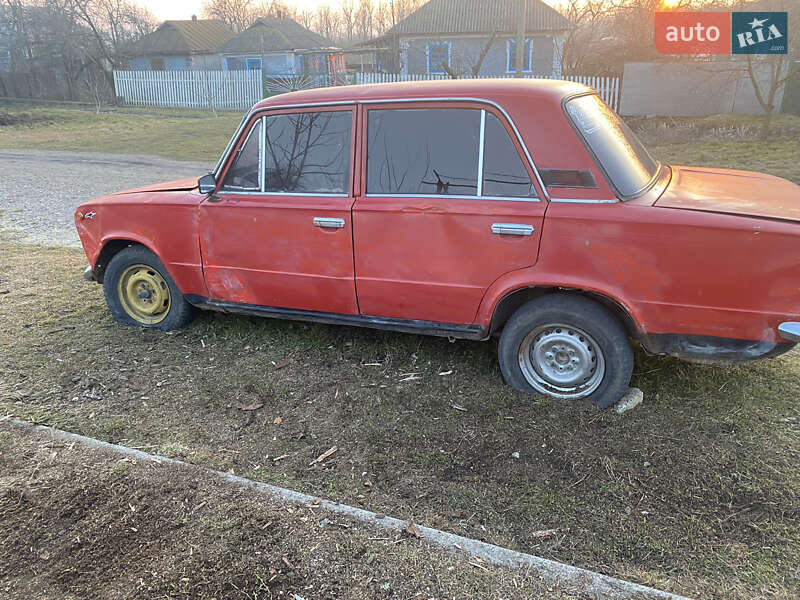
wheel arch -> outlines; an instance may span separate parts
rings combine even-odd
[[[558,286],[528,286],[510,291],[499,300],[492,314],[489,333],[492,335],[500,331],[511,316],[522,306],[532,300],[546,295],[557,294],[563,294],[581,296],[594,301],[603,306],[620,322],[629,336],[636,339],[641,338],[641,331],[630,311],[619,301],[607,295],[594,291]]]
[[[103,283],[106,269],[113,257],[126,248],[134,246],[141,246],[146,248],[155,254],[161,261],[161,257],[158,254],[150,245],[138,240],[127,238],[113,238],[105,240],[93,267],[93,272],[95,280],[99,283]]]

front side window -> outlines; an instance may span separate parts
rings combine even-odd
[[[588,95],[571,99],[566,105],[566,112],[594,154],[613,185],[621,196],[625,198],[635,197],[643,192],[655,178],[661,166],[649,153],[627,124],[623,121],[596,95]]]
[[[370,110],[368,114],[367,178],[367,193],[377,195],[411,194],[477,196],[481,111],[479,109],[408,109]]]
[[[346,194],[348,190],[350,171],[352,126],[352,111],[332,111],[328,112],[309,112],[270,116],[266,117],[265,173],[265,191],[275,193]]]
[[[251,128],[245,141],[239,149],[225,177],[223,189],[230,191],[261,191],[261,175],[260,152],[261,130],[263,119],[259,119]]]
[[[517,150],[504,126],[496,116],[490,113],[486,113],[484,144],[484,160],[482,193],[484,196],[530,198],[535,198],[537,195],[529,174],[524,165]]]
[[[445,67],[449,67],[449,60],[450,44],[447,42],[442,42],[440,43],[429,43],[427,47],[428,61],[428,73],[444,74],[446,72]]]

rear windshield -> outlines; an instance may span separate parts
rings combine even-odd
[[[635,197],[645,190],[653,180],[658,172],[660,165],[649,153],[630,128],[596,95],[588,95],[572,99],[566,103],[567,113],[581,133],[620,195],[626,198]]]

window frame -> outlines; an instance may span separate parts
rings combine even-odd
[[[224,164],[219,170],[218,184],[218,192],[240,195],[247,195],[267,197],[298,197],[343,198],[354,197],[354,183],[356,179],[354,168],[357,159],[356,146],[356,138],[358,134],[358,117],[356,102],[343,102],[318,105],[311,104],[277,108],[266,107],[246,117],[246,125],[234,134],[235,142],[227,153],[227,157],[223,154]],[[272,116],[289,115],[305,113],[320,113],[323,112],[342,112],[351,114],[350,154],[348,172],[348,181],[345,187],[346,192],[338,193],[310,192],[274,192],[266,191],[266,136],[267,132],[266,119]],[[263,120],[261,131],[259,154],[259,171],[260,190],[229,190],[224,187],[224,181],[240,148],[246,143],[256,122]]]
[[[239,144],[229,160],[228,167],[221,181],[219,190],[223,193],[242,194],[251,194],[260,193],[264,188],[265,183],[264,178],[264,162],[265,116],[250,121],[250,125],[243,141]],[[231,187],[226,187],[226,180],[231,168],[240,155],[252,136],[259,123],[260,123],[259,133],[258,164],[258,189],[235,186]]]
[[[452,43],[449,41],[445,41],[439,42],[429,41],[426,46],[426,54],[427,74],[445,74],[448,72],[443,68],[434,69],[432,62],[432,50],[434,46],[439,47],[444,47],[446,51],[446,64],[448,68],[450,67],[451,57],[451,47]]]
[[[523,65],[523,73],[533,73],[533,38],[526,38],[524,43],[526,53],[525,60],[527,63],[527,68]],[[516,73],[515,57],[512,53],[512,48],[515,48],[517,41],[516,39],[506,39],[507,51],[507,73]]]
[[[363,102],[363,115],[360,120],[363,124],[361,131],[361,156],[359,165],[363,189],[362,195],[366,198],[416,198],[505,201],[518,202],[539,202],[549,198],[530,156],[520,137],[519,133],[504,113],[493,105],[476,100],[456,101],[450,100],[436,101],[411,99],[407,101],[398,100],[374,101]],[[450,195],[430,193],[414,194],[398,193],[367,193],[367,179],[369,110],[408,110],[410,109],[467,109],[480,111],[479,153],[478,158],[478,190],[476,195]],[[486,118],[487,113],[493,114],[504,128],[526,171],[531,180],[531,184],[537,195],[536,197],[493,196],[483,195]]]

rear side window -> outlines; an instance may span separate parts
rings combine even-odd
[[[483,181],[482,195],[486,196],[503,197],[535,198],[537,195],[530,177],[506,129],[495,115],[486,112]]]
[[[223,189],[233,191],[260,191],[261,185],[260,144],[262,123],[264,119],[260,119],[251,128],[247,138],[235,157],[231,166],[226,175]]]
[[[266,166],[265,191],[276,193],[344,194],[348,192],[350,168],[352,128],[352,111],[334,111],[330,112],[309,112],[271,116],[266,117],[265,162]]]
[[[367,175],[367,193],[378,195],[408,194],[477,196],[481,109],[389,109],[385,110],[369,110],[368,117]]]

